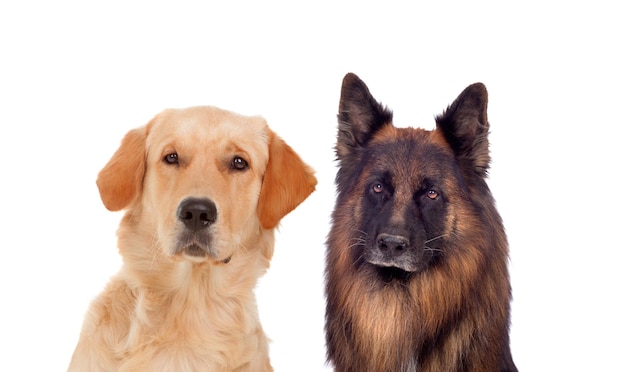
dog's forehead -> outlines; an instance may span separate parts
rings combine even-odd
[[[253,147],[249,150],[261,150],[267,147],[268,140],[266,120],[259,116],[247,116],[210,106],[203,106],[184,109],[175,109],[167,110],[158,115],[152,123],[149,133],[148,144],[170,143],[179,141],[204,146],[212,146],[218,144],[234,143],[247,147]]]
[[[442,173],[444,169],[449,169],[454,158],[448,145],[438,131],[427,130],[420,128],[399,128],[390,125],[380,130],[372,139],[367,156],[371,172],[382,172],[392,174],[396,179],[413,180],[418,180]]]
[[[380,155],[388,156],[392,158],[400,160],[410,158],[422,158],[432,152],[440,152],[438,151],[448,152],[449,147],[445,141],[438,132],[424,129],[411,127],[401,128],[391,125],[387,125],[375,134],[371,142],[371,147],[376,148]]]

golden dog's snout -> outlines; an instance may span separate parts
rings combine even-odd
[[[208,227],[216,221],[217,217],[217,209],[214,202],[209,199],[203,198],[187,198],[180,203],[177,212],[178,219],[189,229],[195,231],[203,229]]]

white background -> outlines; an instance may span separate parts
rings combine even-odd
[[[481,80],[489,89],[492,155],[490,184],[509,234],[513,292],[511,344],[515,360],[521,371],[624,371],[626,321],[624,217],[626,181],[624,146],[626,73],[624,12],[618,2],[541,1],[477,3],[418,2],[214,2],[51,1],[7,1],[0,4],[0,326],[0,371],[65,371],[88,305],[120,266],[114,234],[121,214],[107,212],[100,202],[94,179],[128,130],[144,124],[163,108],[210,104],[246,114],[259,114],[317,170],[319,185],[317,191],[282,223],[270,272],[258,283],[258,301],[264,329],[272,339],[271,356],[276,371],[326,371],[323,326],[324,307],[323,288],[324,243],[334,202],[334,145],[340,85],[345,72],[354,71],[368,84],[375,97],[394,110],[396,125],[433,128],[434,118],[469,84]]]

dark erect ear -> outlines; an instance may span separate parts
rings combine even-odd
[[[336,148],[337,157],[341,164],[341,166],[345,166],[346,159],[349,155],[357,153],[360,147],[365,146],[372,136],[375,133],[383,126],[392,122],[392,112],[383,106],[373,98],[364,82],[353,73],[349,73],[344,77],[341,90],[341,94],[338,117],[338,132]]]
[[[489,125],[487,117],[487,110],[488,96],[486,88],[482,83],[476,83],[467,87],[449,107],[444,113],[436,118],[437,128],[442,132],[461,163],[469,167],[480,176],[484,177],[489,167],[490,160],[488,139]]]

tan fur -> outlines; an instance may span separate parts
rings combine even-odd
[[[146,126],[129,131],[120,147],[99,174],[97,182],[104,205],[111,211],[127,209],[118,231],[118,247],[123,260],[123,267],[91,305],[86,315],[80,337],[69,367],[69,371],[271,371],[267,341],[259,321],[253,289],[259,277],[266,271],[273,253],[274,229],[282,217],[291,211],[315,189],[316,180],[312,171],[287,144],[268,128],[264,118],[243,116],[213,107],[196,107],[187,109],[163,111]],[[187,197],[206,198],[214,202],[217,209],[217,219],[208,230],[212,240],[205,256],[190,256],[174,249],[184,225],[177,217],[177,207]],[[234,171],[230,165],[235,155],[248,161],[249,167],[246,171]],[[178,155],[178,165],[167,164],[163,157],[174,152]]]

